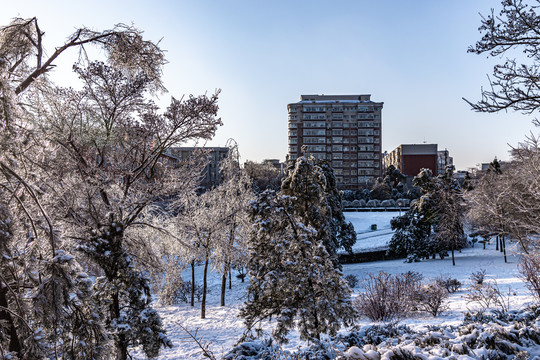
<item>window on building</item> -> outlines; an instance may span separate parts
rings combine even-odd
[[[326,107],[325,106],[315,105],[304,105],[304,109],[303,107],[304,112],[322,112],[326,111]]]
[[[312,135],[323,136],[326,134],[326,130],[324,129],[314,129],[308,128],[310,129],[303,129],[303,135],[305,136]]]
[[[326,125],[325,122],[318,122],[312,121],[308,121],[303,123],[304,127],[314,127],[325,128]]]

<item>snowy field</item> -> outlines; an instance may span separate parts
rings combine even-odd
[[[393,232],[390,225],[390,220],[394,217],[399,216],[401,212],[390,211],[388,212],[344,212],[346,219],[352,223],[357,233],[357,241],[353,249],[353,253],[368,252],[387,249],[387,242],[391,239]],[[371,230],[371,225],[377,225],[377,230]]]
[[[451,259],[422,261],[418,263],[406,264],[401,260],[396,260],[344,265],[343,270],[345,275],[354,274],[360,280],[366,278],[367,274],[382,271],[394,274],[413,271],[423,274],[425,280],[442,275],[448,275],[461,281],[465,285],[457,292],[450,295],[449,301],[450,309],[436,318],[426,314],[417,314],[400,322],[419,330],[427,325],[458,324],[463,320],[464,312],[475,307],[468,303],[464,298],[471,273],[486,269],[487,279],[496,279],[501,289],[505,292],[510,288],[514,294],[511,298],[511,310],[522,309],[528,301],[532,300],[525,286],[518,277],[517,265],[518,257],[509,245],[508,263],[504,262],[502,254],[495,250],[495,245],[488,245],[485,251],[477,244],[475,249],[470,248],[456,254],[456,266],[452,266]],[[156,306],[163,319],[169,336],[175,345],[172,349],[163,350],[159,359],[203,359],[199,348],[181,328],[184,327],[201,338],[203,343],[208,343],[210,349],[218,359],[232,348],[244,331],[242,320],[237,315],[245,297],[247,284],[233,276],[232,290],[228,290],[225,307],[219,307],[220,277],[213,272],[209,277],[210,291],[207,307],[207,319],[200,319],[200,303],[193,308],[186,304],[163,307]],[[366,234],[381,233],[379,245],[391,237],[391,232],[383,237],[382,233],[390,231],[389,223],[392,213],[376,213],[361,212],[357,213],[346,213],[347,218],[354,223],[360,239]],[[294,350],[306,344],[298,339],[298,333],[294,331],[289,335],[290,342],[285,349]],[[370,232],[369,227],[376,222],[379,229],[375,232]],[[134,358],[139,359],[145,358],[141,352],[133,352]],[[366,317],[358,322],[360,326],[370,324]],[[361,290],[359,285],[354,291],[353,297]],[[202,269],[196,271],[201,282]],[[377,243],[371,238],[367,238],[366,243]],[[267,323],[267,330],[271,331],[271,326]],[[185,278],[190,278],[187,272]]]

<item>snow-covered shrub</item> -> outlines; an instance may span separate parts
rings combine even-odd
[[[192,283],[191,281],[184,282],[184,283],[180,293],[180,300],[187,303],[191,293]],[[198,302],[200,302],[203,294],[203,286],[199,284],[195,284],[194,293],[195,297],[196,297]],[[207,294],[211,293],[211,289],[207,289]]]
[[[404,207],[409,206],[410,202],[410,200],[405,198],[401,198],[401,199],[396,200],[396,205],[400,207]]]
[[[172,261],[167,264],[164,277],[159,277],[154,282],[153,287],[157,292],[160,304],[165,305],[171,305],[176,304],[183,300],[182,298],[182,294],[185,285],[182,276],[180,266],[176,262]]]
[[[455,279],[456,278],[453,279],[447,276],[440,276],[435,279],[435,280],[441,287],[445,288],[448,293],[454,293],[458,291],[461,288],[462,284],[459,280]]]
[[[522,256],[521,262],[518,266],[520,274],[522,279],[525,283],[527,287],[537,302],[540,302],[540,256],[537,254],[530,254],[532,255]]]
[[[478,284],[482,284],[484,281],[486,275],[486,271],[485,269],[481,269],[481,270],[472,273],[470,277],[471,281],[474,283]]]
[[[415,282],[420,282],[423,280],[424,276],[424,275],[419,272],[410,270],[405,273],[402,274],[412,283]]]
[[[369,207],[376,207],[380,206],[380,201],[372,199],[372,200],[367,201],[366,206]]]
[[[469,286],[468,291],[465,297],[468,301],[479,305],[479,311],[482,312],[492,307],[503,313],[509,312],[511,297],[517,295],[509,286],[507,292],[502,291],[495,280],[481,283],[473,283]]]
[[[396,206],[396,202],[394,200],[390,199],[388,200],[384,200],[381,202],[381,206],[386,207],[392,207]]]
[[[351,204],[351,206],[356,208],[359,207],[365,206],[365,200],[353,200]],[[362,205],[361,201],[363,201],[364,204]]]
[[[291,357],[290,352],[282,350],[280,346],[274,342],[272,338],[267,338],[265,339],[254,339],[243,342],[237,345],[226,354],[224,355],[223,360],[253,360],[257,359],[266,360],[274,360]]]
[[[469,317],[460,326],[430,326],[419,331],[413,331],[407,327],[383,326],[377,326],[365,327],[347,334],[340,335],[331,340],[342,342],[347,348],[336,360],[377,359],[505,359],[518,359],[535,358],[540,345],[539,312],[534,313],[530,311],[515,312],[491,314],[483,313],[480,318],[473,319]]]
[[[442,312],[448,309],[446,302],[449,295],[448,291],[436,280],[434,280],[418,288],[415,297],[417,308],[418,310],[425,311],[436,317]]]
[[[393,321],[401,318],[414,309],[414,299],[419,283],[415,278],[403,274],[393,275],[383,272],[381,272],[376,275],[370,274],[364,285],[364,291],[355,299],[355,306],[360,313],[366,316],[373,321]]]
[[[352,289],[356,287],[358,283],[358,279],[355,275],[351,274],[350,274],[346,276],[345,275],[345,280],[346,280],[350,288]]]

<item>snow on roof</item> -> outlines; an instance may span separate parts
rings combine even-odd
[[[295,104],[301,104],[320,103],[330,104],[349,103],[374,103],[373,101],[363,100],[365,101],[357,100],[303,100]]]

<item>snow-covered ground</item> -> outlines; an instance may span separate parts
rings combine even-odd
[[[495,250],[495,245],[488,245],[485,251],[478,245],[474,248],[470,248],[456,254],[456,266],[452,266],[451,259],[439,260],[430,260],[417,263],[407,264],[399,260],[343,265],[344,275],[353,274],[362,280],[370,273],[382,271],[394,274],[413,271],[423,274],[425,279],[446,275],[456,278],[464,284],[461,290],[451,295],[449,299],[450,309],[436,318],[426,314],[419,314],[401,321],[414,328],[421,328],[428,325],[457,324],[462,321],[464,312],[474,307],[464,297],[471,273],[486,269],[487,279],[496,279],[501,289],[506,292],[509,286],[512,290],[511,309],[519,309],[532,300],[525,286],[518,276],[517,264],[519,259],[510,246],[508,253],[508,263],[504,262],[502,254]],[[219,307],[220,277],[213,272],[209,277],[210,291],[207,307],[207,319],[200,319],[200,303],[193,308],[186,304],[165,307],[155,306],[163,318],[168,334],[175,346],[171,349],[162,350],[159,359],[196,359],[203,358],[200,349],[181,328],[186,328],[209,345],[217,359],[232,348],[244,331],[242,320],[237,316],[245,297],[247,284],[234,277],[231,290],[227,292],[225,307]],[[361,212],[346,214],[347,219],[353,222],[358,233],[360,241],[364,240],[368,243],[379,246],[391,237],[391,232],[383,236],[382,234],[390,230],[389,223],[392,213],[378,213]],[[294,330],[290,335],[290,343],[285,347],[291,351],[305,345],[299,338]],[[145,358],[141,352],[133,352],[134,358],[139,359]],[[370,232],[370,226],[376,222],[378,228],[377,232]],[[369,319],[361,319],[357,325],[369,325]],[[202,269],[197,269],[198,282],[202,275]],[[353,297],[361,290],[359,285],[354,291]],[[377,237],[366,237],[378,233],[382,235]],[[266,328],[270,331],[272,326],[267,323]],[[190,276],[186,273],[186,280]]]
[[[390,220],[395,217],[400,215],[401,212],[390,211],[386,212],[346,212],[345,214],[346,220],[352,223],[357,233],[357,241],[353,249],[353,253],[368,252],[387,249],[387,242],[391,239],[393,232],[390,225]],[[371,230],[371,225],[376,225],[377,230]]]

